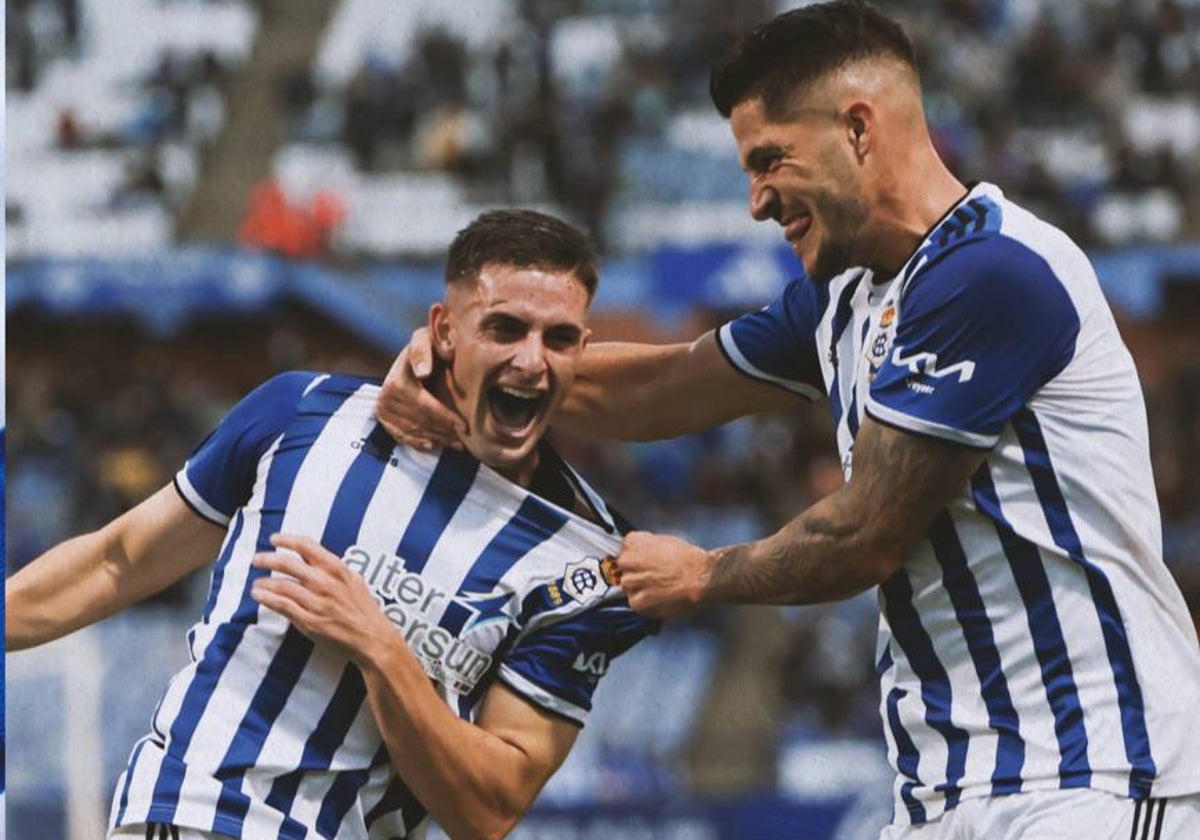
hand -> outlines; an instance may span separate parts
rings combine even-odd
[[[688,615],[702,605],[705,589],[712,570],[713,560],[709,553],[678,538],[641,532],[631,532],[625,536],[622,550],[617,560],[620,584],[634,610],[650,617],[667,619]]]
[[[250,594],[261,604],[279,613],[314,641],[327,644],[361,667],[369,660],[377,645],[399,639],[399,635],[373,598],[364,581],[337,557],[310,538],[276,533],[270,540],[276,547],[287,551],[256,554],[252,562],[255,567],[281,573],[289,577],[273,576],[256,579]]]
[[[377,419],[397,442],[428,452],[435,447],[463,448],[459,435],[466,432],[462,419],[424,387],[424,381],[433,373],[435,358],[428,328],[422,327],[414,332],[409,343],[395,360],[385,378],[376,405]]]

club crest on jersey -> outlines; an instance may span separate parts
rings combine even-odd
[[[884,327],[881,320],[881,327],[873,337],[867,350],[868,372],[868,381],[873,381],[882,365],[887,359],[894,337],[893,330]],[[895,311],[890,308],[884,312],[885,317],[889,311]]]
[[[896,312],[896,308],[894,303],[888,303],[882,313],[880,319],[880,328],[883,329],[890,327],[895,320]]]
[[[615,564],[610,564],[610,572],[606,574],[601,558],[589,557],[566,564],[561,590],[578,603],[586,603],[604,595],[611,586],[610,577],[615,570]],[[607,562],[612,558],[605,558]]]

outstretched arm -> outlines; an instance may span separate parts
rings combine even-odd
[[[754,380],[737,371],[722,354],[712,331],[689,343],[662,345],[611,342],[591,344],[586,350],[578,368],[576,382],[555,419],[555,425],[581,435],[620,440],[652,440],[674,437],[711,428],[742,416],[795,405],[798,396],[780,387]]]
[[[535,707],[499,683],[487,692],[476,724],[460,719],[440,698],[407,643],[376,604],[363,580],[316,542],[307,538],[276,534],[273,544],[294,553],[258,554],[254,565],[285,574],[256,580],[252,594],[260,603],[282,614],[307,635],[340,651],[362,669],[371,708],[398,775],[452,838],[500,838],[509,832],[571,749],[579,729],[575,724]]]
[[[839,600],[882,582],[896,571],[939,513],[964,486],[987,452],[897,430],[867,417],[855,441],[853,478],[840,490],[818,502],[769,537],[708,552],[674,538],[641,533],[629,534],[618,562],[622,586],[635,610],[660,617],[683,614],[705,604],[718,602],[800,604]]]
[[[758,381],[739,373],[722,355],[712,331],[692,342],[664,345],[612,342],[591,343],[586,349],[578,365],[576,382],[556,414],[554,425],[580,435],[613,440],[648,440],[668,438],[703,430],[743,416],[793,405],[797,396],[782,388]],[[421,382],[432,372],[434,361],[427,329],[418,329],[387,374],[377,404],[378,419],[396,440],[417,447],[457,445],[462,420],[424,388]]]
[[[190,510],[172,486],[166,487],[97,531],[67,540],[43,554],[10,578],[6,585],[6,645],[10,652],[45,643],[107,617],[169,586],[216,556],[225,531]]]

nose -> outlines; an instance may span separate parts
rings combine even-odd
[[[519,344],[513,357],[512,362],[513,367],[524,373],[539,375],[547,368],[544,347],[541,334],[531,330]]]
[[[774,188],[764,183],[752,182],[750,190],[750,215],[757,221],[764,221],[771,219],[778,218],[778,208],[779,204],[778,195]]]

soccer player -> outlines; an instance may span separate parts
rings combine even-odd
[[[199,622],[187,634],[193,661],[173,678],[115,790],[110,837],[335,838],[349,840],[421,836],[428,812],[456,839],[506,835],[568,753],[590,707],[594,689],[613,658],[658,626],[628,609],[606,558],[620,549],[621,520],[541,439],[570,384],[587,339],[586,310],[597,285],[596,258],[582,234],[557,219],[529,211],[486,212],[460,233],[448,251],[446,299],[430,308],[429,324],[442,363],[434,390],[467,421],[464,449],[425,453],[395,445],[373,418],[378,382],[351,376],[288,372],[267,382],[232,409],[167,487],[99,531],[62,543],[13,577],[6,588],[11,650],[39,644],[114,613],[211,561],[212,587]]]
[[[762,540],[705,551],[672,537],[628,534],[618,564],[632,606],[650,615],[670,616],[710,603],[812,603],[839,599],[877,585],[882,614],[878,661],[884,730],[895,774],[895,816],[885,838],[1200,838],[1200,651],[1179,590],[1162,562],[1160,524],[1150,467],[1145,411],[1136,372],[1086,257],[1063,233],[1007,200],[994,184],[962,185],[938,157],[928,134],[913,48],[900,26],[865,3],[841,0],[786,12],[739,41],[714,68],[710,88],[716,107],[728,119],[749,181],[753,218],[777,222],[807,271],[772,304],[683,346],[594,345],[581,363],[577,383],[557,423],[608,437],[660,437],[687,432],[786,400],[788,392],[829,397],[847,484]],[[419,343],[392,368],[379,408],[390,429],[406,438],[422,425],[447,430],[454,418],[430,409],[411,372],[426,355]]]

